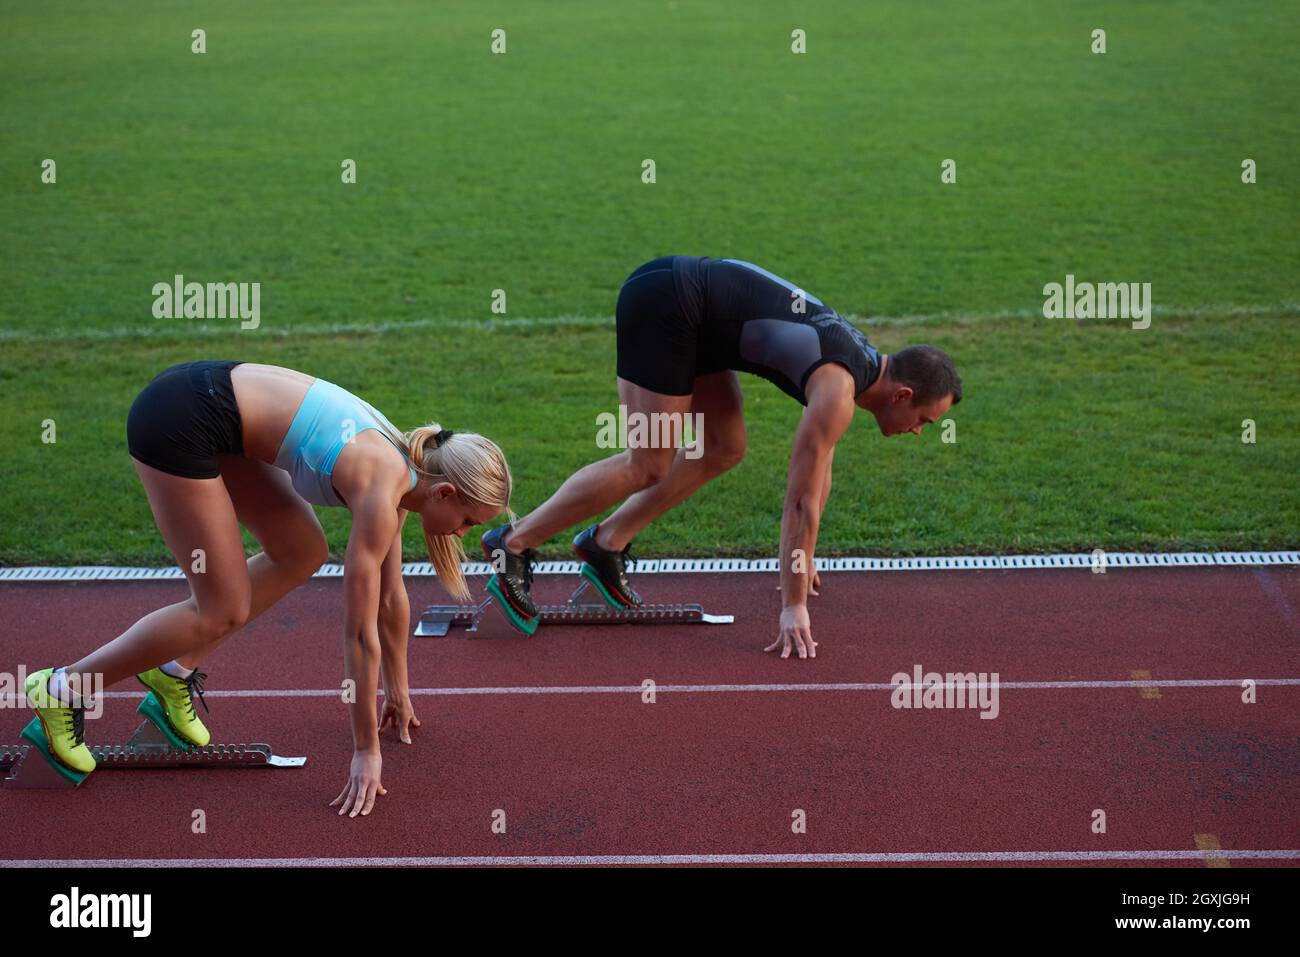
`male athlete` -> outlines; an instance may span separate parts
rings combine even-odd
[[[513,626],[530,635],[537,628],[538,612],[530,592],[535,547],[562,530],[621,501],[622,505],[602,522],[583,531],[572,544],[585,563],[582,573],[616,609],[642,603],[626,576],[630,542],[641,529],[743,459],[747,440],[737,370],[767,378],[806,407],[794,438],[780,536],[782,610],[777,639],[764,650],[815,658],[806,598],[820,586],[813,561],[820,518],[830,492],[833,450],[860,406],[873,414],[883,435],[918,434],[962,399],[961,382],[947,353],[929,345],[912,346],[892,355],[881,355],[854,326],[815,297],[762,268],[741,260],[671,255],[643,264],[626,279],[616,304],[618,396],[629,417],[659,413],[702,415],[702,450],[637,447],[589,465],[572,475],[546,503],[514,524],[496,527],[482,537],[482,547],[497,571],[487,586]]]

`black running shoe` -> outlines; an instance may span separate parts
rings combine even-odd
[[[492,529],[482,536],[481,545],[489,563],[497,570],[488,583],[487,590],[496,599],[496,603],[507,619],[515,628],[527,635],[532,635],[538,627],[538,611],[529,591],[533,579],[532,568],[536,553],[530,548],[519,554],[511,552],[505,545],[505,539],[511,529],[511,525],[502,525]]]
[[[581,571],[581,576],[597,588],[608,604],[617,609],[642,605],[642,599],[629,584],[626,573],[627,563],[637,561],[631,554],[630,544],[620,552],[603,549],[596,544],[597,524],[577,535],[573,543],[574,552],[584,561]]]

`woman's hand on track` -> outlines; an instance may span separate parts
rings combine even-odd
[[[355,752],[351,764],[349,781],[337,798],[328,806],[332,807],[343,804],[338,813],[342,815],[350,810],[349,817],[354,818],[359,812],[363,817],[369,814],[377,797],[387,793],[380,780],[382,761],[380,752]]]
[[[816,644],[812,639],[810,621],[806,605],[784,607],[780,617],[780,630],[778,638],[764,650],[769,652],[781,649],[781,658],[789,658],[792,647],[797,648],[799,658],[816,658]]]
[[[411,744],[410,727],[418,728],[421,724],[414,712],[409,695],[394,696],[390,697],[386,692],[378,730],[381,736],[386,728],[390,726],[395,728],[401,741],[406,744]]]

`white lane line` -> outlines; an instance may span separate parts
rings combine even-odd
[[[1300,849],[1270,850],[1234,850],[1035,851],[755,854],[569,855],[518,855],[463,857],[351,857],[251,858],[183,858],[0,860],[0,868],[60,868],[81,867],[114,868],[224,867],[233,868],[268,867],[383,867],[530,866],[735,864],[906,863],[1065,862],[1150,861],[1205,860],[1212,857],[1245,860],[1300,860]]]
[[[867,692],[919,688],[910,681],[902,684],[883,682],[855,683],[684,684],[655,684],[655,693]],[[1153,679],[1145,680],[1052,681],[998,681],[999,690],[1023,690],[1241,687],[1243,679]],[[641,685],[617,686],[525,686],[418,688],[409,690],[412,696],[440,696],[642,694],[647,689]],[[247,689],[205,691],[205,698],[340,698],[341,689]],[[1300,678],[1251,678],[1256,686],[1300,686]],[[144,692],[103,692],[105,698],[138,700],[144,697]],[[25,706],[17,694],[0,695],[0,708]],[[972,682],[967,687],[984,687],[980,682]]]

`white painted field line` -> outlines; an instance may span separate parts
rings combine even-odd
[[[481,856],[244,858],[34,859],[0,860],[0,868],[144,868],[207,867],[238,868],[269,867],[387,867],[564,866],[778,864],[801,864],[1006,863],[1142,861],[1198,861],[1223,858],[1241,860],[1300,860],[1300,849],[1229,850],[992,851],[766,854],[525,855]]]
[[[885,682],[841,683],[819,683],[687,684],[655,684],[656,693],[708,694],[715,693],[824,692],[891,692],[900,688],[911,689],[915,687],[911,682],[901,685]],[[999,690],[1055,690],[1241,687],[1243,679],[1177,679],[1070,681],[998,681]],[[415,688],[408,692],[413,696],[574,695],[611,694],[642,695],[646,689],[640,685],[587,686],[506,686]],[[247,689],[205,691],[204,698],[341,698],[341,689]],[[1300,686],[1300,678],[1250,678],[1256,686]],[[141,692],[108,691],[103,693],[104,698],[140,700],[145,694]],[[20,706],[15,695],[0,695],[0,708],[12,708]],[[982,683],[974,682],[967,687],[982,687]]]
[[[562,315],[558,316],[469,319],[424,317],[405,320],[374,319],[322,323],[277,325],[274,320],[264,319],[256,334],[262,338],[278,338],[391,333],[426,330],[485,332],[553,328],[615,328],[614,315]],[[99,329],[76,328],[47,331],[0,329],[0,342],[31,343],[79,340],[229,338],[232,324],[194,320],[181,325],[166,325],[150,316],[133,325]],[[1059,324],[1064,321],[1044,319],[1041,306],[982,311],[957,310],[901,315],[844,315],[868,333],[873,326],[905,326],[939,324],[969,325],[987,322],[1036,321]],[[1287,318],[1300,314],[1300,302],[1255,304],[1212,303],[1195,306],[1156,306],[1152,312],[1155,320],[1218,319],[1237,317],[1268,317]]]

